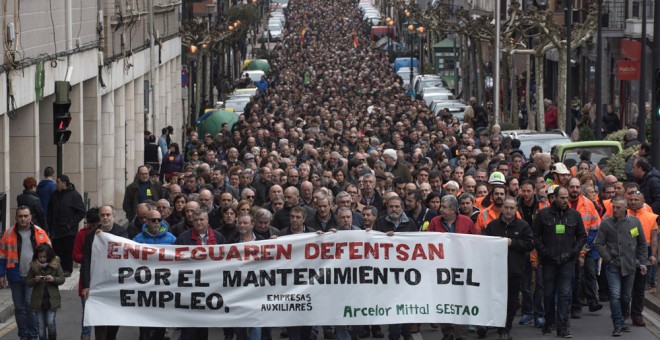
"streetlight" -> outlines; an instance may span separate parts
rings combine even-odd
[[[409,24],[407,28],[408,28],[408,31],[410,39],[410,82],[409,84],[412,88],[413,76],[413,68],[414,70],[413,63],[413,57],[414,53],[413,50],[414,38],[416,30],[415,26],[413,24]],[[407,12],[408,16],[409,12]]]
[[[417,33],[420,39],[419,50],[419,57],[420,55],[419,63],[420,67],[419,65],[420,71],[419,69],[418,74],[423,74],[424,65],[423,63],[424,59],[423,46],[423,39],[426,32],[426,31],[425,27],[421,26],[417,28]]]
[[[387,17],[386,20],[387,27],[388,45],[388,56],[391,60],[392,51],[393,37],[394,27],[396,24],[394,20],[393,20],[389,17]]]

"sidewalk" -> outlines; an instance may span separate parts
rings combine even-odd
[[[9,287],[0,289],[0,323],[4,323],[13,317],[14,313],[14,307],[11,294],[11,291]],[[66,278],[65,282],[61,287],[60,285],[60,290],[77,290],[80,273],[80,266],[75,264],[71,277]]]

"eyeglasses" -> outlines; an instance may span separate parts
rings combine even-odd
[[[148,220],[152,222],[161,222],[162,220],[162,218],[149,218]]]
[[[630,195],[642,195],[642,193],[638,190],[634,191],[631,191],[626,194]]]

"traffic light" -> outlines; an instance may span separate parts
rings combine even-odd
[[[659,120],[660,120],[660,69],[656,69],[654,75],[654,95],[653,99],[654,101],[654,110],[655,118]]]
[[[71,105],[71,102],[66,103],[54,102],[53,107],[53,126],[54,144],[59,145],[64,144],[68,141],[70,137],[72,132],[68,130],[68,127],[71,122],[72,118],[69,109]]]

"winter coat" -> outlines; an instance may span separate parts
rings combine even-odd
[[[660,171],[654,168],[649,171],[645,173],[641,180],[639,189],[642,193],[645,199],[645,203],[649,205],[652,209],[655,214],[660,214]]]
[[[63,190],[59,191],[55,191],[52,195],[49,205],[47,222],[49,227],[50,234],[52,239],[57,239],[70,236],[74,238],[77,234],[80,221],[84,218],[86,210],[81,195],[76,190],[74,184],[69,184],[69,186]]]
[[[414,221],[408,217],[403,213],[400,218],[400,222],[399,226],[395,228],[394,222],[393,224],[387,215],[382,216],[377,219],[374,226],[374,230],[379,231],[386,233],[390,231],[401,232],[415,232],[419,231]]]
[[[133,238],[133,241],[140,243],[147,244],[172,244],[176,241],[176,237],[168,231],[169,229],[167,225],[164,221],[160,221],[160,229],[157,235],[153,235],[148,232],[148,226],[146,223],[142,228],[142,232]]]
[[[550,207],[540,210],[533,224],[533,230],[537,252],[542,263],[564,264],[576,260],[586,241],[587,236],[581,216],[575,209],[567,208],[562,211],[557,208],[556,204],[552,204]]]
[[[123,200],[122,207],[126,214],[126,218],[129,220],[133,220],[135,218],[137,210],[137,205],[143,202],[139,202],[139,192],[138,194],[139,186],[137,179],[126,187],[125,195]],[[151,198],[155,203],[160,199],[165,198],[164,191],[160,183],[155,182],[150,180],[151,188]]]
[[[50,306],[50,310],[56,310],[61,308],[61,297],[58,286],[64,284],[65,280],[59,257],[55,256],[46,267],[42,267],[37,260],[31,262],[26,281],[26,285],[33,288],[30,304],[30,310],[35,311],[43,311],[42,302],[45,292],[48,291]],[[43,278],[38,282],[34,281],[36,276],[47,276],[50,275],[55,279],[51,282],[46,282]]]
[[[635,275],[637,268],[641,265],[647,265],[647,245],[641,223],[639,219],[629,215],[623,219],[619,219],[612,217],[604,220],[601,224],[595,240],[595,246],[606,265],[616,267],[623,276]]]
[[[32,222],[46,231],[47,229],[46,217],[39,197],[35,191],[25,189],[21,195],[17,196],[17,206],[27,206],[30,210],[32,217]]]
[[[511,244],[508,248],[508,275],[517,276],[522,276],[525,263],[528,259],[527,253],[534,249],[534,240],[532,230],[528,223],[521,219],[515,218],[513,222],[509,223],[505,222],[501,217],[489,223],[483,231],[483,235],[490,236],[503,237],[511,239]]]
[[[40,199],[40,200],[45,216],[48,212],[48,208],[51,196],[56,189],[56,182],[51,179],[43,179],[37,184],[36,192]]]
[[[12,282],[20,282],[22,279],[20,273],[20,258],[22,250],[22,240],[20,232],[18,232],[16,225],[14,225],[5,231],[0,242],[0,277],[7,277],[7,281]],[[33,250],[37,250],[38,246],[44,243],[50,244],[50,239],[45,231],[32,223],[30,226],[30,242]]]

